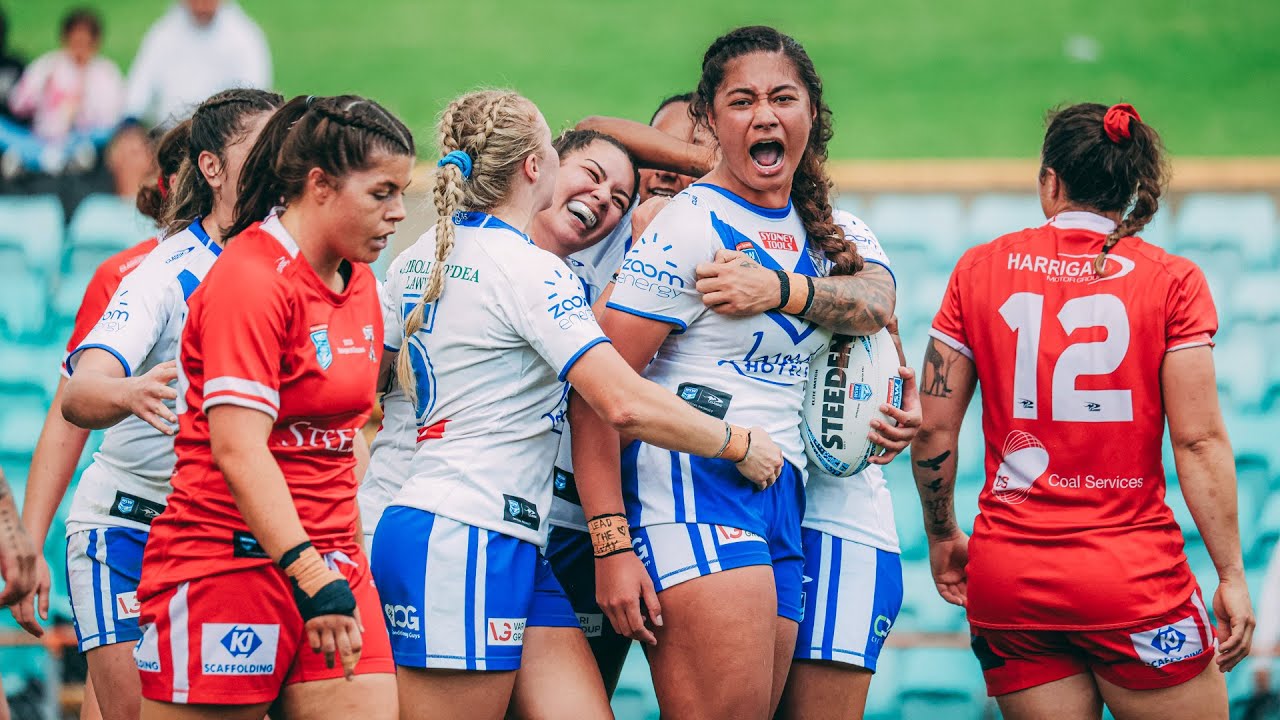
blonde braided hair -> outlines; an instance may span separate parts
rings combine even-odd
[[[427,304],[437,301],[444,291],[445,265],[455,244],[455,214],[464,210],[487,211],[507,201],[515,174],[529,155],[540,153],[546,126],[536,105],[516,92],[501,90],[486,90],[466,94],[455,99],[443,111],[437,129],[437,141],[442,155],[455,151],[465,152],[472,160],[471,176],[465,178],[459,166],[448,164],[436,169],[433,200],[437,216],[435,224],[435,255],[421,299],[406,318],[404,329],[405,342],[397,359],[397,379],[411,399],[416,400],[416,387],[408,342],[423,326]]]

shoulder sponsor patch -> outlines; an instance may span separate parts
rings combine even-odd
[[[274,674],[279,635],[279,624],[251,624],[205,623],[201,625],[201,672],[206,675],[267,675]]]

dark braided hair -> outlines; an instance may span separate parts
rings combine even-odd
[[[214,207],[214,194],[198,164],[201,153],[210,152],[225,161],[224,150],[245,135],[249,118],[259,114],[273,111],[283,103],[283,97],[277,93],[254,89],[232,89],[217,93],[199,105],[191,116],[186,153],[164,206],[162,223],[168,236],[185,229],[196,217],[207,215]]]
[[[225,232],[227,237],[234,236],[265,217],[273,207],[291,202],[301,196],[310,169],[318,168],[334,179],[369,168],[376,154],[383,152],[398,156],[414,156],[415,146],[411,132],[402,122],[376,102],[357,96],[345,95],[333,97],[298,96],[288,102],[269,120],[247,158],[241,175],[234,222]]]
[[[1153,128],[1135,117],[1128,124],[1129,137],[1114,141],[1106,133],[1103,122],[1109,107],[1094,103],[1082,103],[1051,112],[1042,150],[1042,177],[1046,169],[1052,169],[1061,181],[1067,198],[1075,204],[1103,212],[1117,212],[1132,207],[1115,229],[1107,235],[1101,252],[1094,260],[1095,274],[1103,275],[1106,254],[1122,239],[1137,234],[1149,223],[1157,210],[1168,175],[1161,139]]]
[[[830,199],[832,184],[826,172],[827,146],[832,136],[832,114],[822,97],[822,83],[810,58],[802,46],[791,37],[769,26],[750,26],[736,29],[716,39],[704,54],[702,72],[691,107],[695,121],[708,128],[715,95],[724,79],[726,65],[732,60],[753,53],[781,53],[790,60],[808,93],[815,115],[804,153],[793,177],[791,198],[804,225],[810,245],[822,251],[833,264],[831,275],[854,274],[862,269],[863,261],[854,244],[846,240],[843,230],[833,220]]]

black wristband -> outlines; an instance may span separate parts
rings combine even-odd
[[[813,303],[815,294],[815,286],[813,278],[808,275],[803,275],[806,281],[808,289],[808,296],[804,305],[797,315],[797,317],[803,317],[810,309]]]
[[[779,310],[786,306],[790,298],[790,283],[787,272],[780,270],[776,270],[780,285],[780,303],[773,309]]]
[[[282,555],[277,564],[281,569],[286,568],[296,561],[305,550],[312,547],[312,543],[308,540],[303,542],[296,546],[288,550]]]
[[[635,552],[633,548],[628,546],[600,555],[593,555],[593,559],[602,559],[625,553],[633,553]]]
[[[313,596],[309,596],[300,589],[294,579],[290,578],[295,601],[304,622],[322,615],[340,615],[353,616],[356,608],[356,601],[349,584],[345,579],[336,579],[324,586]]]

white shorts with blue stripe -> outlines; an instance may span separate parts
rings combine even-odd
[[[141,571],[142,556],[148,533],[139,529],[119,527],[106,527],[75,532],[67,537],[67,578],[74,624],[81,653],[105,645],[136,642],[142,635],[138,622],[140,608],[136,593]]]
[[[526,627],[582,627],[548,561],[534,544],[415,508],[393,505],[386,510],[374,535],[371,566],[383,608],[395,662],[398,666],[466,670],[506,671],[519,669]]]
[[[805,557],[803,602],[804,610],[794,653],[795,659],[833,661],[865,668],[874,672],[879,654],[901,608],[904,595],[900,555],[804,527],[802,537]]]

